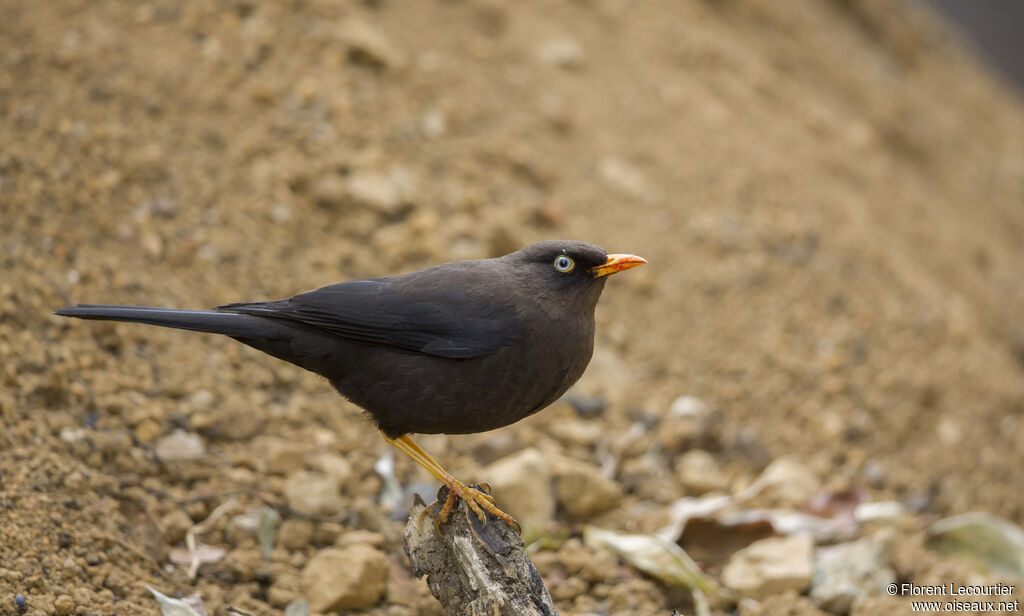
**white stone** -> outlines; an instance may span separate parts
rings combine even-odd
[[[401,68],[405,63],[405,53],[391,41],[389,37],[383,31],[367,21],[351,18],[342,24],[340,34],[342,40],[348,48],[350,57],[360,62],[382,69],[390,69]]]
[[[314,468],[333,478],[343,485],[352,477],[352,469],[351,465],[347,459],[339,455],[331,453],[323,453],[316,456],[313,461]]]
[[[545,64],[549,64],[569,69],[581,68],[585,63],[585,53],[581,44],[573,38],[564,37],[549,40],[539,45],[536,52],[538,60]]]
[[[782,457],[773,461],[762,473],[757,481],[762,482],[769,486],[764,492],[764,496],[769,498],[776,504],[791,507],[800,507],[816,496],[821,490],[821,483],[808,467],[793,458],[787,457]]]
[[[864,596],[881,594],[884,588],[895,581],[896,576],[883,549],[878,546],[871,538],[863,538],[858,541],[819,548],[815,555],[814,570],[810,597],[821,608],[839,614],[848,613],[855,598]]]
[[[684,395],[676,398],[669,407],[669,415],[672,417],[689,417],[700,418],[706,416],[709,410],[708,406],[705,402],[694,396]]]
[[[303,514],[315,516],[329,516],[339,513],[343,507],[343,503],[339,493],[341,489],[337,479],[323,473],[310,471],[298,471],[285,478],[284,493],[289,506],[293,509]]]
[[[198,435],[178,429],[158,440],[154,447],[155,454],[163,462],[194,460],[204,456],[205,448],[202,438]]]
[[[689,451],[681,456],[676,465],[676,477],[688,493],[698,495],[715,490],[725,490],[728,486],[729,482],[728,478],[712,455],[706,451],[697,449]]]
[[[383,597],[386,591],[388,572],[388,560],[385,554],[367,545],[359,544],[343,548],[326,548],[312,557],[302,572],[302,581],[305,595],[313,612],[324,613],[373,607]]]
[[[615,156],[607,156],[598,163],[598,172],[601,178],[612,188],[627,196],[646,202],[653,199],[653,190],[642,172],[636,167],[622,158]]]
[[[518,520],[526,535],[543,532],[550,526],[555,512],[555,501],[552,483],[552,472],[546,459],[537,449],[528,448],[495,461],[480,472],[480,476],[490,481],[493,493],[500,507]]]
[[[735,553],[724,567],[722,579],[726,586],[747,596],[762,598],[792,590],[801,593],[809,587],[813,573],[813,541],[809,535],[801,534],[784,537],[774,537],[758,541]]]
[[[265,468],[268,473],[285,475],[305,468],[307,446],[297,443],[293,443],[281,438],[270,437],[266,440],[265,449]]]
[[[597,514],[614,508],[620,504],[622,499],[622,492],[619,484],[601,474],[599,469],[587,463],[570,458],[552,454],[546,457],[554,475],[555,496],[562,509],[574,520],[585,520]]]

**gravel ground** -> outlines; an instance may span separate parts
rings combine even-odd
[[[1024,324],[1024,114],[1016,97],[929,16],[882,2],[524,1],[513,7],[490,0],[244,2],[0,1],[0,193],[0,614],[151,614],[157,609],[146,584],[178,597],[198,591],[211,615],[233,605],[256,614],[277,614],[301,596],[321,610],[396,615],[441,613],[422,581],[411,579],[400,539],[404,519],[379,498],[385,485],[373,466],[390,451],[368,422],[318,378],[226,339],[124,324],[72,322],[49,313],[72,302],[102,302],[199,308],[246,300],[275,299],[334,282],[396,273],[455,259],[495,256],[543,238],[577,238],[646,257],[651,264],[610,282],[601,301],[596,355],[574,398],[510,428],[482,435],[424,437],[421,442],[460,478],[492,480],[499,503],[535,517],[536,562],[565,614],[660,614],[693,609],[690,595],[581,540],[584,524],[625,532],[651,532],[665,523],[671,503],[684,496],[739,493],[781,458],[820,501],[900,502],[910,519],[865,535],[898,580],[926,584],[1004,580],[927,550],[922,530],[939,518],[978,510],[1024,524]],[[737,546],[704,531],[682,541],[714,579],[742,587],[746,601],[712,600],[715,614],[820,614],[823,600],[802,587],[745,587],[737,577]],[[876,591],[847,607],[854,614],[906,614],[908,601]],[[190,580],[182,555],[186,533],[197,528],[207,559]],[[404,487],[436,488],[412,461],[397,458],[395,474]],[[548,474],[550,487],[519,498],[518,467]],[[264,555],[259,528],[272,528],[270,510],[278,516],[274,548]],[[791,495],[766,504],[807,510],[806,498]],[[353,588],[344,599],[321,598],[323,586]],[[320,579],[342,561],[351,580]],[[581,504],[573,486],[586,486],[595,499]]]

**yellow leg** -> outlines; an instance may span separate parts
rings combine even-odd
[[[513,517],[497,508],[491,495],[483,491],[471,488],[457,480],[421,448],[407,435],[403,435],[394,440],[382,433],[385,440],[408,455],[447,487],[449,491],[449,495],[437,519],[441,523],[446,523],[456,498],[462,498],[470,509],[482,522],[486,524],[486,511],[496,516],[518,532],[520,527]]]

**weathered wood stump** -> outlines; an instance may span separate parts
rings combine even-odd
[[[435,519],[449,491],[443,486],[438,494],[438,502],[427,506],[417,497],[405,529],[405,545],[415,576],[426,575],[429,588],[442,605],[449,616],[558,616],[551,597],[539,574],[526,554],[523,541],[516,532],[500,520],[489,516],[485,525],[476,517],[461,500],[457,501],[447,523],[440,526],[440,533],[435,530]]]

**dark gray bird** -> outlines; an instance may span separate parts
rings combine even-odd
[[[644,264],[646,260],[632,255],[610,255],[596,245],[575,241],[545,241],[498,258],[455,262],[397,276],[336,284],[279,301],[232,304],[202,311],[147,307],[83,304],[58,310],[55,314],[88,319],[125,321],[227,335],[247,345],[326,377],[341,394],[365,410],[388,441],[409,455],[449,487],[449,497],[437,519],[445,522],[456,497],[462,497],[483,522],[483,509],[518,527],[514,520],[495,506],[492,496],[458,482],[408,437],[409,433],[477,433],[508,425],[539,411],[561,396],[583,373],[591,357],[595,330],[594,312],[607,275]]]

